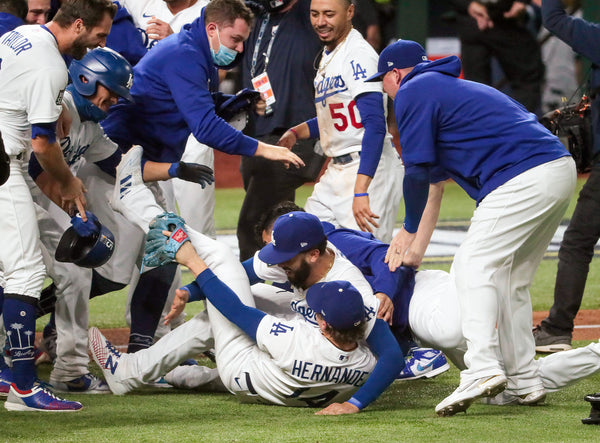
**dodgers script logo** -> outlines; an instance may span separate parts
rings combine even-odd
[[[331,77],[325,77],[317,83],[315,85],[315,103],[320,104],[325,108],[327,98],[332,96],[338,93],[343,92],[349,90],[343,79],[341,75]]]

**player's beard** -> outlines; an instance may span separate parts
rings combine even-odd
[[[306,261],[302,261],[298,269],[287,275],[288,279],[293,286],[301,288],[306,290],[306,282],[311,272],[310,266]]]
[[[86,38],[85,34],[84,36],[79,37],[73,42],[70,53],[75,59],[80,60],[87,53],[90,48],[90,45]]]

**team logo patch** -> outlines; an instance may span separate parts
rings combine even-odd
[[[58,106],[62,105],[64,93],[64,89],[60,91],[55,102],[56,105]]]
[[[187,238],[187,235],[183,229],[180,228],[172,234],[171,238],[177,242],[180,243]]]

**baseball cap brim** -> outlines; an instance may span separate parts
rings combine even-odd
[[[389,69],[388,71],[380,72],[377,73],[364,80],[364,82],[373,82],[382,81],[383,76],[389,72]]]
[[[291,259],[300,252],[295,251],[287,252],[277,251],[272,243],[269,243],[260,250],[258,254],[259,259],[268,265],[277,265],[285,262]]]

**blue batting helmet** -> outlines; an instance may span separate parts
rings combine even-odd
[[[72,226],[65,231],[60,240],[55,253],[55,259],[60,262],[70,262],[82,267],[91,268],[95,268],[103,265],[110,259],[114,251],[115,245],[115,241],[114,236],[111,231],[98,221],[99,233],[86,237],[79,236]]]
[[[130,101],[134,101],[129,91],[132,83],[133,73],[132,68],[128,61],[118,53],[108,48],[97,48],[87,53],[81,60],[73,60],[69,68],[69,72],[74,86],[78,93],[85,97],[93,95],[96,91],[97,82],[101,84],[109,90]]]

